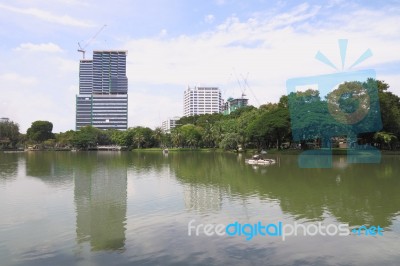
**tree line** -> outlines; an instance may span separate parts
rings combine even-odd
[[[327,137],[345,138],[346,135],[355,134],[356,141],[362,144],[375,145],[382,149],[394,149],[398,147],[400,136],[400,98],[388,90],[389,86],[386,82],[370,79],[365,82],[345,82],[324,98],[320,96],[318,91],[310,89],[303,92],[296,92],[282,96],[277,103],[266,103],[257,108],[249,106],[238,109],[228,115],[224,115],[217,113],[183,117],[176,122],[178,126],[169,133],[164,132],[160,127],[153,129],[139,126],[130,128],[125,131],[111,130],[102,130],[89,126],[84,127],[77,131],[71,130],[59,133],[52,133],[53,124],[48,121],[34,121],[26,134],[20,134],[18,124],[11,122],[0,122],[0,147],[7,148],[30,144],[39,144],[46,148],[69,148],[88,149],[101,145],[118,145],[133,149],[150,148],[218,148],[229,150],[252,148],[257,149],[286,148],[293,147],[307,149],[310,143],[322,145],[323,139]],[[363,122],[357,123],[357,116],[365,115],[365,111],[376,116],[366,120],[374,121],[381,118],[382,123],[379,127]],[[379,112],[368,112],[378,110]]]

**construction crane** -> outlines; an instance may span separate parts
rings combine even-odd
[[[81,46],[79,42],[78,43],[79,49],[77,49],[77,51],[82,53],[83,59],[85,59],[85,54],[86,50],[85,49],[98,35],[107,25],[106,24],[102,26],[91,39],[88,40],[84,46]]]
[[[246,80],[241,73],[240,76],[242,77],[243,81],[241,82],[237,74],[235,69],[234,68],[234,73],[240,89],[241,91],[241,99],[245,99],[243,98],[248,95],[245,94],[246,91],[247,79],[249,73],[247,73]]]
[[[258,99],[251,88],[248,83],[248,79],[249,71],[246,76],[246,78],[244,78],[244,77],[241,73],[242,80],[243,78],[243,83],[245,84],[243,92],[243,94],[246,89],[246,87],[249,89],[257,103],[258,103],[259,106],[260,104],[260,103]]]

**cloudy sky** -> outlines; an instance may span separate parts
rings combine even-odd
[[[16,0],[12,1],[0,0],[0,117],[7,117],[20,124],[21,132],[25,132],[34,120],[47,120],[54,123],[54,133],[74,129],[75,117],[75,96],[78,92],[78,66],[82,54],[77,52],[78,42],[84,45],[88,43],[86,57],[91,58],[92,50],[119,49],[128,50],[129,108],[129,126],[144,126],[155,127],[168,117],[183,114],[183,91],[189,86],[220,86],[224,99],[230,96],[241,97],[245,78],[249,86],[244,90],[251,104],[257,106],[264,103],[277,101],[281,95],[286,94],[286,80],[291,78],[375,68],[378,79],[388,82],[393,92],[400,95],[400,1],[302,1],[172,0],[115,0],[111,1],[79,0]],[[346,59],[343,70],[337,39],[348,39]],[[314,59],[318,51],[324,54],[339,70],[333,68]],[[369,48],[374,55],[353,68],[348,69]],[[107,25],[93,41],[89,41],[103,26]]]

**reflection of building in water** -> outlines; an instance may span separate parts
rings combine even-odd
[[[343,169],[347,168],[349,163],[348,164],[347,156],[336,156],[335,158],[334,156],[333,164],[333,168],[336,168]]]
[[[224,189],[220,187],[211,185],[207,186],[195,184],[189,184],[184,187],[184,194],[185,208],[193,210],[201,211],[220,210],[222,205],[222,201],[224,192]]]
[[[42,152],[35,152],[31,151],[24,153],[25,159],[25,163],[26,175],[32,177],[38,178],[44,182],[51,185],[57,186],[72,183],[73,161],[69,153],[64,153]]]
[[[98,164],[96,170],[86,169],[77,169],[75,175],[75,200],[77,217],[76,222],[78,243],[89,241],[93,250],[112,250],[123,249],[125,242],[125,226],[127,206],[127,169],[110,167]]]

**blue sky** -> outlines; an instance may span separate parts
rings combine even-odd
[[[23,133],[34,120],[48,120],[54,123],[54,133],[74,129],[75,113],[75,96],[78,92],[78,68],[81,55],[77,50],[79,41],[84,46],[103,25],[107,25],[87,47],[87,58],[91,57],[92,49],[119,49],[128,50],[127,74],[129,81],[129,126],[143,125],[155,128],[166,118],[182,114],[183,91],[189,86],[201,85],[220,86],[224,99],[230,96],[239,97],[242,92],[237,81],[247,77],[250,88],[245,92],[253,105],[277,101],[286,91],[286,80],[290,78],[335,73],[333,69],[314,59],[317,50],[323,52],[334,64],[341,65],[337,39],[349,39],[345,71],[366,49],[371,49],[373,56],[352,70],[372,68],[376,70],[378,78],[389,83],[393,92],[400,95],[400,1],[307,1],[239,1],[233,0],[185,1],[181,0],[159,1],[154,0],[140,1],[117,0],[111,1],[60,0],[4,1],[0,0],[0,61],[0,117],[8,117],[19,124]]]

